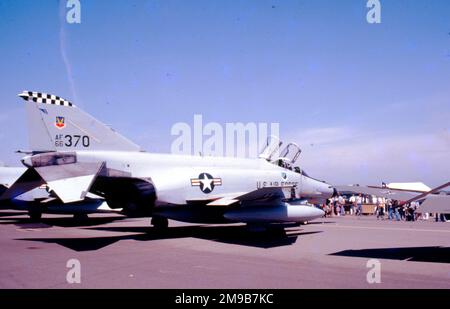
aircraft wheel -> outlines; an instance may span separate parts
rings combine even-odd
[[[42,217],[42,213],[38,211],[29,211],[29,214],[28,214],[32,222],[33,221],[40,221],[40,220]]]
[[[74,214],[73,217],[74,220],[80,222],[87,221],[89,218],[87,214]]]
[[[164,217],[154,216],[151,220],[151,224],[157,229],[167,229],[168,227],[168,219]]]
[[[272,226],[266,231],[269,235],[278,236],[286,236],[286,232],[284,227],[282,226]]]

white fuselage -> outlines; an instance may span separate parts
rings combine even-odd
[[[209,200],[240,192],[244,193],[253,191],[261,187],[282,186],[296,186],[295,197],[300,198],[329,198],[333,193],[332,187],[328,184],[273,164],[263,159],[255,159],[224,157],[211,157],[164,154],[157,154],[142,152],[92,151],[76,151],[78,162],[106,162],[106,167],[128,173],[134,178],[150,179],[155,186],[158,203],[162,203],[182,205],[189,201]],[[209,190],[199,185],[199,176],[205,173],[213,177],[214,181]]]

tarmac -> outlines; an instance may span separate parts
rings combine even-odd
[[[91,215],[89,220],[83,223],[77,223],[69,216],[44,215],[41,223],[31,223],[26,215],[21,212],[0,210],[0,288],[211,288],[387,288],[450,288],[450,223],[439,223],[432,221],[404,222],[378,221],[373,217],[357,217],[349,216],[318,219],[307,225],[287,228],[286,234],[250,233],[243,224],[223,225],[197,225],[170,221],[170,228],[162,233],[150,227],[149,218],[127,218],[114,214],[101,214]],[[80,283],[68,283],[67,278],[71,259],[77,259],[80,264]],[[376,268],[379,283],[371,281]]]

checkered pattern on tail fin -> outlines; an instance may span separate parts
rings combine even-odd
[[[29,133],[30,149],[36,152],[59,151],[84,151],[88,150],[103,151],[130,151],[134,152],[141,151],[140,147],[113,130],[113,129],[99,121],[68,101],[56,96],[40,92],[25,91],[18,95],[26,101],[25,106],[27,114],[27,124]]]
[[[24,91],[18,96],[20,97],[27,101],[31,101],[44,104],[55,105],[71,107],[74,106],[72,103],[58,96],[39,92],[25,91]]]

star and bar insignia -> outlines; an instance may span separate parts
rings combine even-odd
[[[199,186],[201,191],[206,194],[210,193],[214,190],[215,186],[221,186],[222,182],[221,178],[215,178],[209,174],[207,173],[202,173],[197,177],[199,178],[192,178],[191,181],[191,186]]]

